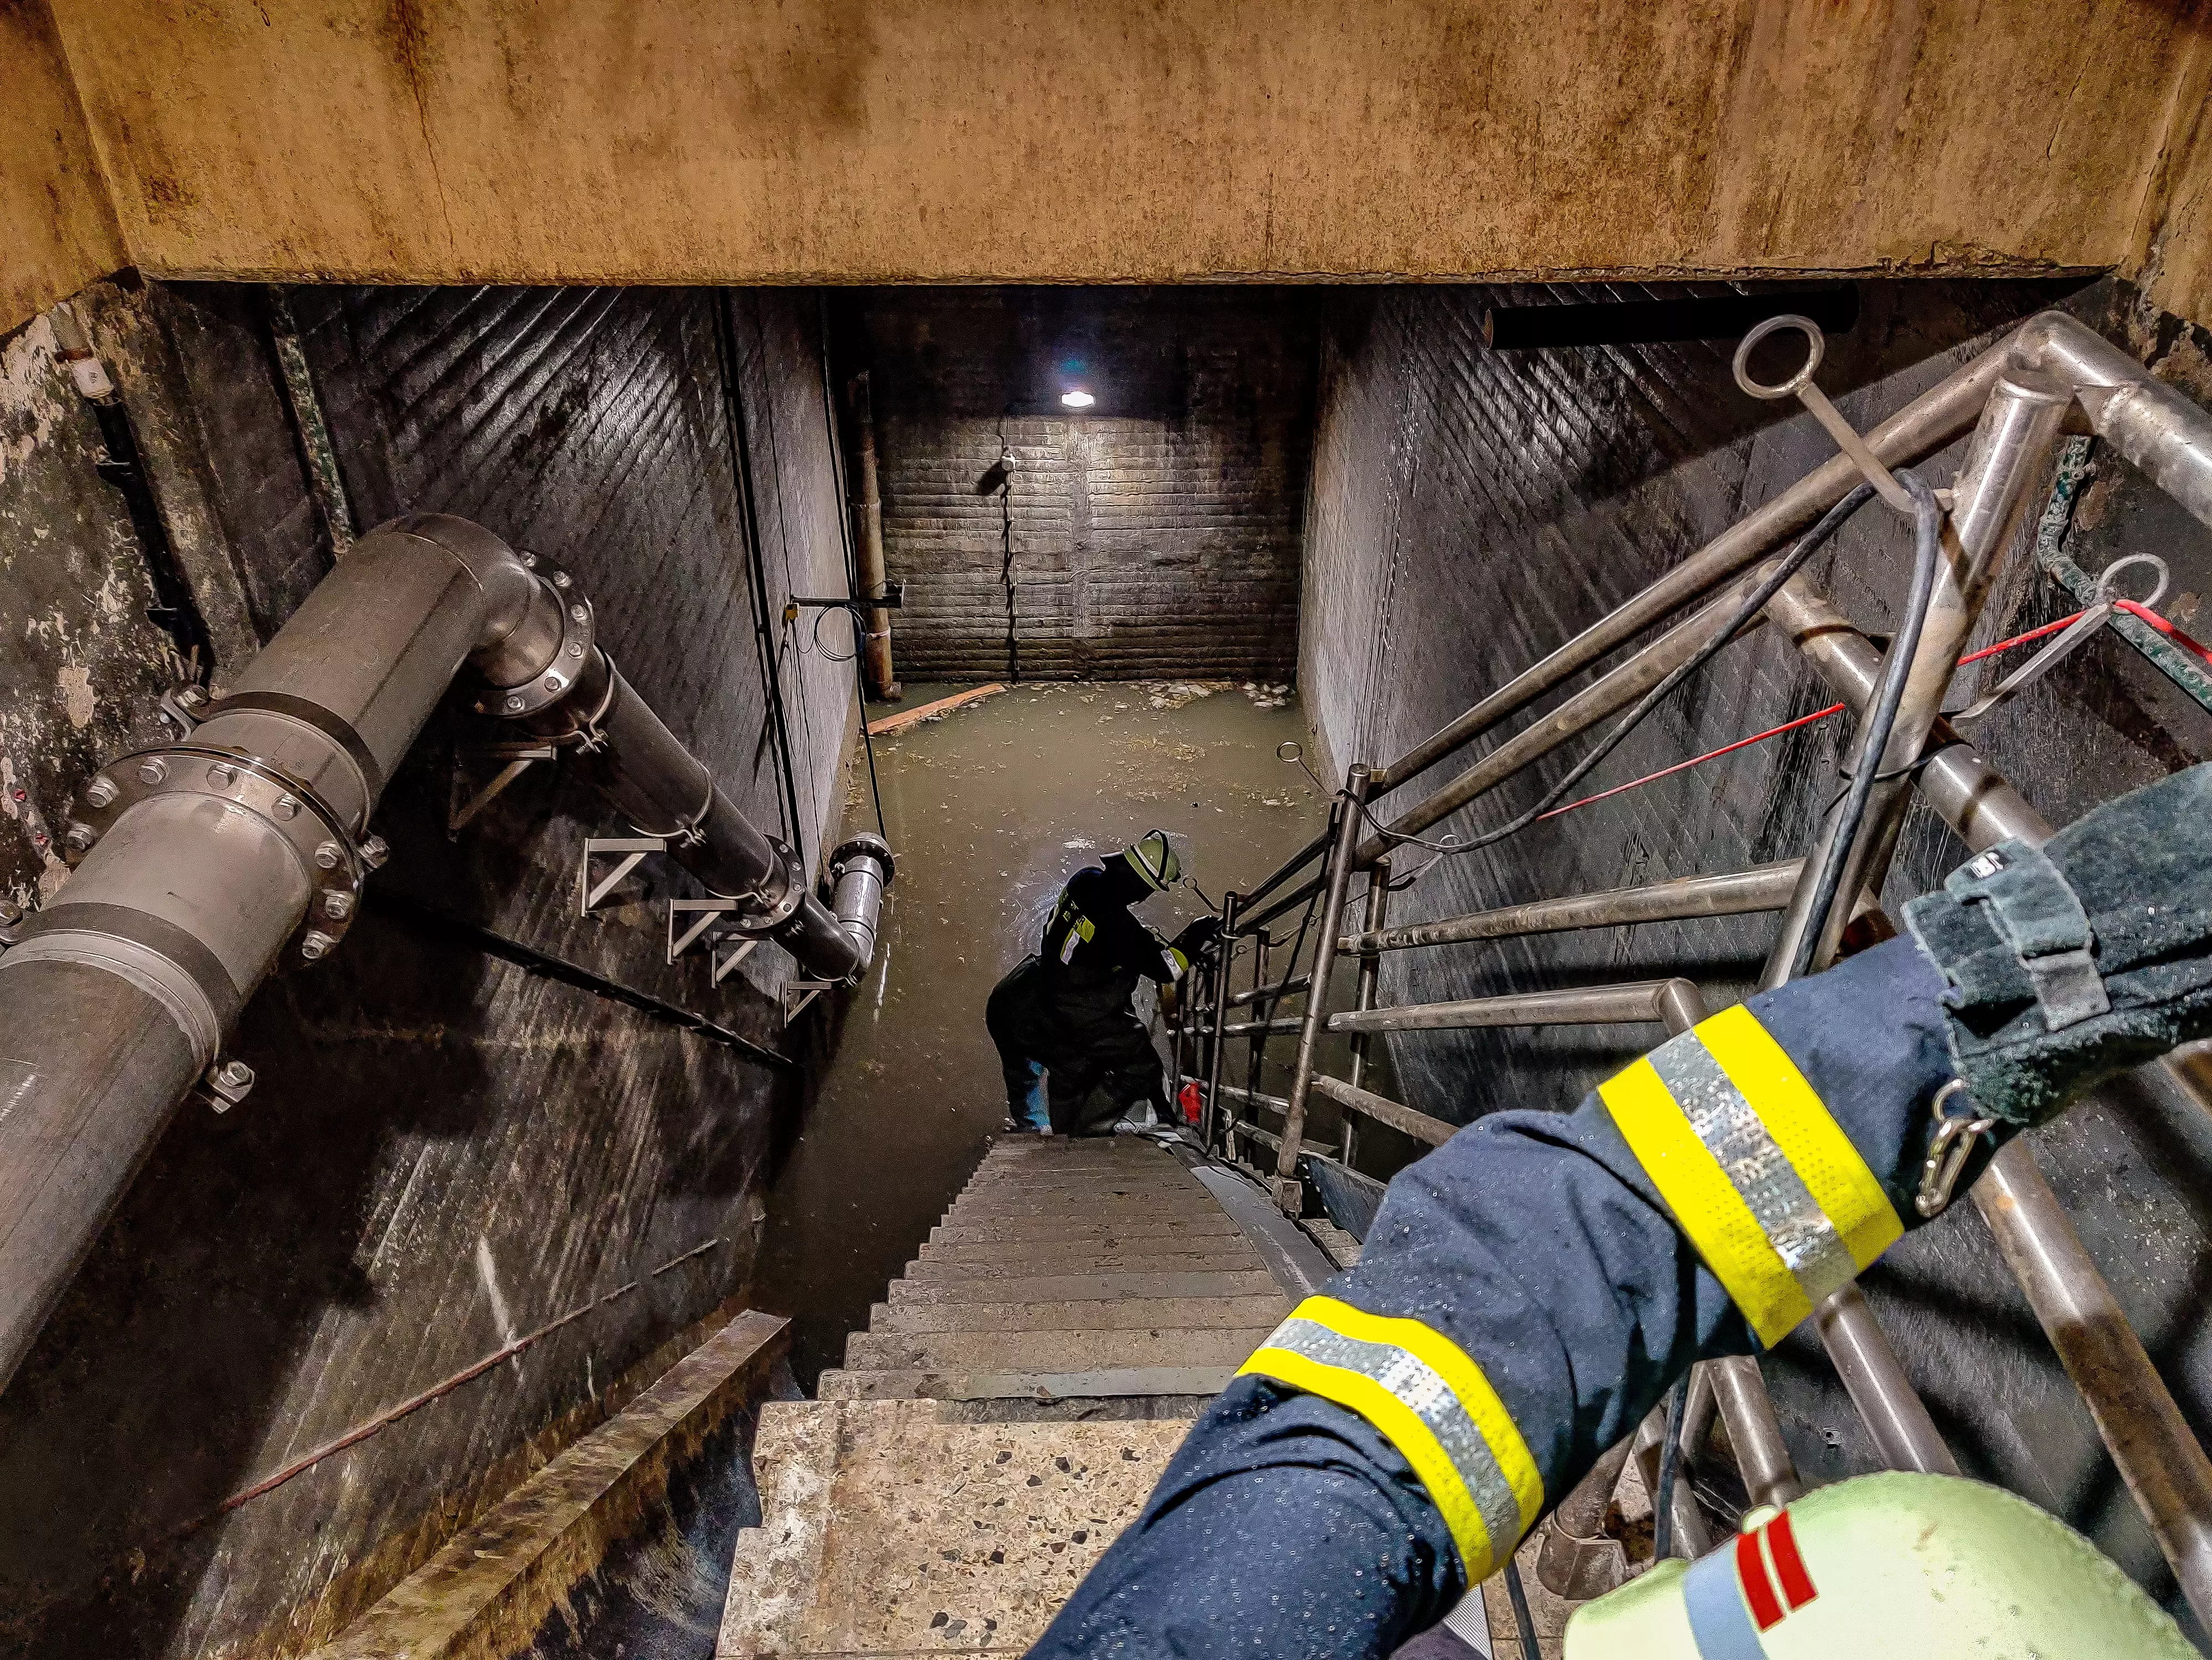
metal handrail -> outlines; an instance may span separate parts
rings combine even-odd
[[[1795,886],[1802,860],[1791,859],[1731,873],[1681,878],[1644,885],[1544,900],[1346,936],[1339,946],[1343,952],[1365,954],[1653,921],[1690,920],[1780,910]]]
[[[1590,1025],[1664,1021],[1663,998],[1674,981],[1654,981],[1421,1004],[1390,1006],[1330,1014],[1325,1022],[1328,1031],[1371,1033],[1528,1025]]]
[[[1806,881],[1810,860],[1512,907],[1387,930],[1375,895],[1362,933],[1337,933],[1349,868],[1388,854],[1391,837],[1353,836],[1368,800],[1378,800],[1613,649],[1753,565],[1856,483],[1856,467],[1837,457],[1387,767],[1353,769],[1357,787],[1340,795],[1323,871],[1245,924],[1255,928],[1318,893],[1328,897],[1300,1037],[1275,1173],[1278,1200],[1295,1206],[1305,1098],[1310,1092],[1428,1140],[1453,1128],[1352,1084],[1313,1073],[1312,1039],[1322,1029],[1365,1035],[1419,1010],[1400,1030],[1424,1029],[1443,1010],[1480,1011],[1557,994],[1386,1009],[1373,1007],[1373,968],[1379,952],[1592,927],[1772,909],[1775,891]],[[2050,827],[1936,713],[1952,661],[2030,485],[2048,461],[2050,394],[2021,368],[2055,374],[2094,430],[2200,519],[2212,524],[2212,419],[2074,319],[2044,313],[1877,428],[1867,440],[1889,465],[1918,459],[1979,424],[1952,514],[1962,535],[1948,616],[1926,641],[1909,694],[1916,711],[1888,761],[1976,851],[2010,835],[2040,840]],[[2023,1142],[2012,1144],[1974,1194],[2198,1617],[2212,1621],[2212,1468]],[[1717,603],[1706,606],[1486,757],[1391,825],[1400,832],[1425,829],[1640,695],[1726,615]],[[1902,1467],[1954,1467],[1856,1286],[1817,1310],[1816,1325],[1878,1444]],[[1880,671],[1880,654],[1802,575],[1769,601],[1764,618],[1788,635],[1814,670],[1863,711]],[[1870,812],[1847,866],[1847,894],[1879,883],[1906,795],[1901,787],[1881,812]],[[2197,1054],[2154,1063],[2156,1085],[2212,1114],[2212,1060]],[[1362,958],[1359,1007],[1329,1015],[1328,967],[1339,949]],[[1673,909],[1681,891],[1704,883],[1745,903]],[[1675,981],[1668,1023],[1683,1029],[1696,988]],[[1254,891],[1270,894],[1316,856],[1313,846]],[[1219,1093],[1220,1041],[1214,1041],[1207,1110]]]
[[[1309,976],[1297,976],[1285,980],[1233,994],[1227,1000],[1230,1007],[1245,1006],[1252,1003],[1273,998],[1292,996],[1309,989],[1310,980]]]

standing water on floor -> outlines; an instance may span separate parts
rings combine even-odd
[[[1066,877],[1158,827],[1185,838],[1189,874],[1217,901],[1225,886],[1250,886],[1309,841],[1326,821],[1328,798],[1277,746],[1307,736],[1297,700],[1279,688],[1183,683],[1058,683],[1012,688],[875,742],[884,815],[897,860],[874,966],[845,1006],[830,1069],[772,1182],[756,1305],[793,1316],[793,1369],[810,1390],[818,1371],[839,1364],[846,1333],[859,1327],[966,1181],[1006,1113],[998,1060],[983,1024],[984,1000],[998,978],[1032,949]],[[1184,891],[1140,905],[1136,913],[1165,935],[1207,908]],[[873,824],[864,763],[845,817],[848,832]],[[911,686],[904,704],[911,708],[958,689]]]

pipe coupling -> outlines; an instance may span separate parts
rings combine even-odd
[[[595,612],[590,601],[568,572],[533,554],[520,553],[516,556],[538,583],[541,597],[520,627],[498,644],[495,660],[477,664],[492,682],[475,698],[476,713],[507,720],[528,719],[567,697],[592,660],[595,642]],[[524,668],[524,677],[512,684],[498,684],[498,678]],[[557,635],[544,624],[557,617]]]
[[[226,747],[183,743],[134,751],[107,763],[85,784],[63,837],[63,857],[74,870],[130,810],[159,795],[179,794],[211,798],[260,819],[288,842],[307,878],[310,891],[307,909],[280,961],[314,962],[327,955],[341,941],[357,913],[364,878],[385,861],[389,849],[380,836],[356,834],[345,818],[306,783],[267,760]]]
[[[811,892],[803,860],[795,849],[773,836],[767,839],[779,862],[780,872],[755,893],[732,897],[739,909],[730,911],[724,920],[728,931],[747,936],[764,936],[775,933],[791,918]]]

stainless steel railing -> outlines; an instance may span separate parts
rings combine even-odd
[[[1229,895],[1206,1003],[1174,1033],[1179,1073],[1188,1042],[1209,1142],[1273,1152],[1257,1170],[1288,1213],[1304,1210],[1303,1169],[1316,1158],[1350,1165],[1362,1120],[1437,1146],[1456,1128],[1364,1086],[1373,1033],[1649,1019],[1683,1031],[1705,1012],[1697,987],[1680,979],[1390,1007],[1377,1001],[1382,954],[1638,922],[1781,912],[1765,984],[1784,977],[1808,921],[1810,887],[1827,842],[1843,829],[1831,810],[1806,858],[1392,927],[1387,923],[1392,851],[1639,698],[1673,669],[1725,634],[1735,599],[1774,568],[1775,550],[1848,493],[1861,472],[1840,454],[1716,538],[1639,593],[1394,761],[1350,765],[1327,830],[1248,893]],[[1939,714],[1959,654],[2033,501],[2046,489],[2061,430],[2087,429],[2112,445],[2201,520],[2212,524],[2212,419],[2073,318],[2044,313],[1864,435],[1885,467],[1912,464],[1972,433],[1967,460],[1947,502],[1944,566],[1880,769],[1878,789],[1844,854],[1844,881],[1811,963],[1825,967],[1847,916],[1872,913],[1905,806],[1917,792],[1975,851],[2010,836],[2040,839],[2051,828]],[[2212,1626],[2212,1467],[2022,1140],[1995,1159],[1973,1195],[2199,1619]],[[1856,1286],[1816,1309],[1814,1324],[1883,1459],[1893,1468],[1955,1471],[1955,1462]],[[1882,654],[1801,574],[1772,595],[1762,615],[1861,717],[1882,673]],[[1796,1484],[1753,1360],[1701,1365],[1698,1383],[1725,1418],[1747,1478],[1761,1493],[1784,1493]],[[1550,690],[1655,625],[1669,629],[1377,829],[1376,806]],[[1230,991],[1231,958],[1274,920],[1318,899],[1310,960],[1261,985],[1267,950],[1255,946],[1254,988]],[[1224,1082],[1229,1043],[1295,1036],[1289,1080],[1280,1098]],[[2155,1085],[2212,1114],[2212,1060],[2189,1054],[2156,1064]],[[1338,1108],[1341,1141],[1324,1153],[1307,1140],[1308,1105],[1316,1095]],[[1350,1077],[1338,1079],[1316,1069],[1318,1040],[1330,1031],[1352,1037]],[[1339,954],[1358,958],[1352,1008],[1331,1011],[1332,973]],[[1361,924],[1345,928],[1355,873],[1367,875]],[[1231,1022],[1227,1011],[1257,1003],[1257,1018]],[[1279,1134],[1254,1122],[1261,1111],[1282,1121]]]

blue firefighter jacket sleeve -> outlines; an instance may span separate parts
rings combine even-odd
[[[1754,1326],[1696,1247],[1624,1132],[1617,1108],[1595,1091],[1574,1111],[1492,1111],[1393,1180],[1355,1268],[1300,1310],[1247,1369],[1260,1368],[1318,1304],[1324,1355],[1352,1355],[1399,1336],[1407,1347],[1382,1379],[1421,1372],[1424,1356],[1458,1392],[1487,1391],[1468,1431],[1440,1436],[1466,1481],[1421,1457],[1422,1443],[1355,1389],[1331,1399],[1274,1376],[1243,1375],[1200,1416],[1136,1521],[1115,1541],[1036,1647],[1033,1657],[1383,1656],[1438,1620],[1698,1359],[1757,1349]],[[1934,1095],[1953,1075],[1938,1001],[1942,978],[1909,939],[1894,940],[1744,1006],[1817,1095],[1894,1214],[1881,1244],[1910,1223]]]

